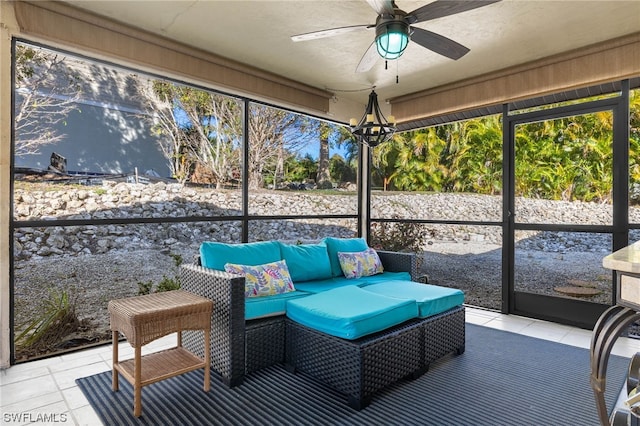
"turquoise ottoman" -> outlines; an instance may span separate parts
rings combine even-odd
[[[346,286],[329,290],[299,299],[287,300],[286,311],[286,316],[297,323],[333,336],[353,340],[391,327],[416,317],[418,313],[417,304],[413,300],[390,297],[363,289],[356,286]]]
[[[412,300],[416,302],[418,310],[418,317],[424,318],[441,313],[464,303],[464,294],[461,290],[445,287],[419,283],[411,281],[397,280],[390,281],[369,285],[361,288],[364,290],[389,297],[405,300]]]
[[[448,303],[459,305],[442,313],[423,318],[418,317],[419,305],[427,312],[429,303],[422,284],[415,283],[419,287],[410,292],[412,297],[398,298],[395,291],[393,297],[376,293],[390,291],[381,286],[369,292],[367,287],[345,286],[287,302],[286,339],[286,368],[293,373],[300,371],[312,376],[347,396],[350,407],[359,410],[367,406],[376,392],[402,379],[418,377],[427,370],[431,361],[449,352],[463,353],[464,349],[464,309],[459,303],[459,295],[452,295]],[[399,284],[408,284],[403,290],[409,291],[414,283],[399,280],[389,289],[396,289]],[[438,305],[437,309],[444,309],[444,305]]]

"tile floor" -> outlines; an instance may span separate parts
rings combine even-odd
[[[0,411],[2,415],[2,425],[40,424],[97,425],[101,424],[99,419],[76,384],[74,379],[110,370],[112,351],[110,344],[61,356],[16,365],[4,370],[0,370]],[[548,322],[467,307],[466,322],[499,329],[579,347],[589,348],[591,336],[590,331]],[[619,338],[612,353],[626,357],[630,357],[640,350],[640,340],[627,338]],[[143,354],[168,348],[175,346],[175,336],[168,336],[143,347]],[[121,342],[119,350],[121,359],[132,357],[134,352],[126,342]]]

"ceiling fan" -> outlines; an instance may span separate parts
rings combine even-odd
[[[377,12],[378,16],[375,24],[367,24],[341,27],[291,36],[292,40],[296,42],[336,36],[351,32],[375,28],[376,36],[356,68],[356,72],[365,72],[371,69],[377,58],[376,53],[383,58],[390,60],[399,58],[407,47],[409,40],[437,53],[452,59],[457,60],[469,52],[468,48],[448,38],[424,29],[411,26],[414,24],[452,15],[485,6],[501,0],[437,0],[408,13],[398,8],[394,0],[366,0],[369,5]]]

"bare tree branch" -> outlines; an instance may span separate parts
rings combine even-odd
[[[180,127],[171,100],[163,97],[159,96],[154,87],[154,81],[140,82],[137,87],[142,100],[145,107],[150,113],[144,117],[148,121],[152,123],[152,132],[157,138],[159,147],[168,163],[171,174],[179,183],[184,184],[189,178],[194,161],[191,157],[185,153],[185,149],[189,145],[187,136]]]
[[[240,121],[240,105],[235,99],[190,87],[155,79],[149,84],[142,84],[140,94],[148,111],[148,119],[152,120],[154,133],[159,137],[160,147],[164,155],[169,161],[169,166],[174,177],[181,183],[193,178],[195,171],[204,169],[218,187],[231,180],[239,166],[238,134],[237,125]]]
[[[20,156],[40,153],[40,149],[44,146],[57,143],[66,136],[58,129],[64,124],[69,113],[78,109],[77,104],[81,94],[80,77],[79,73],[68,67],[64,57],[46,50],[18,44],[16,48],[15,70],[16,94],[14,121],[15,137],[15,155]]]
[[[314,133],[307,131],[310,125],[310,119],[302,115],[259,104],[251,104],[249,124],[249,188],[254,189],[262,187],[264,183],[265,167],[270,164],[284,164],[283,156],[299,151],[315,138]]]

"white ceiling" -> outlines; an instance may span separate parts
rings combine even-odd
[[[180,1],[94,1],[67,1],[73,5],[225,57],[323,89],[334,92],[338,98],[350,99],[365,104],[370,87],[375,86],[380,98],[386,99],[434,87],[640,31],[640,1],[599,0],[591,1],[506,0],[470,11],[421,23],[415,25],[455,40],[472,50],[456,62],[411,43],[399,61],[390,61],[386,70],[384,61],[380,58],[369,72],[355,73],[356,66],[375,37],[375,30],[364,30],[335,37],[295,43],[290,39],[292,35],[336,27],[375,23],[376,13],[365,0],[322,1],[318,0],[276,1],[267,0],[249,1],[188,0]],[[397,6],[407,13],[431,1],[396,0]]]

